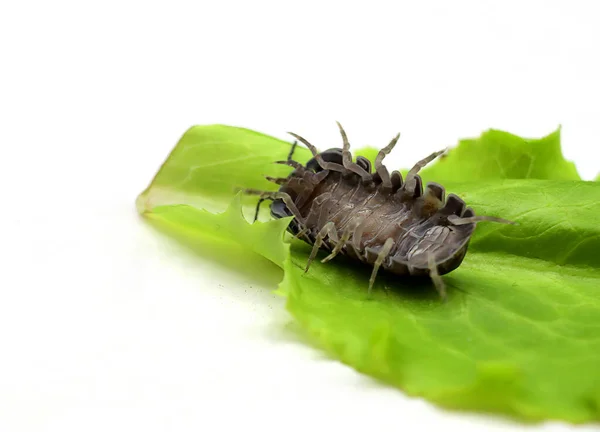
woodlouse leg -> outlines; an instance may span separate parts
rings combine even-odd
[[[265,200],[269,199],[271,200],[275,200],[279,199],[283,200],[289,210],[299,223],[304,224],[304,219],[300,212],[289,194],[281,192],[267,192],[254,189],[245,189],[244,193],[251,195],[259,195],[261,199]]]
[[[277,178],[269,176],[265,176],[265,179],[271,182],[275,183],[279,185],[285,184],[288,180],[288,178],[285,178],[281,177]]]
[[[310,182],[315,186],[322,182],[326,178],[329,173],[329,171],[327,170],[323,170],[316,174],[311,174],[309,178]]]
[[[404,186],[405,190],[412,192],[415,187],[415,177],[421,169],[431,162],[439,156],[445,153],[448,149],[443,149],[445,150],[438,151],[431,154],[427,157],[417,162],[411,169],[407,174]]]
[[[340,131],[343,141],[342,157],[343,163],[344,168],[358,175],[362,178],[363,182],[368,182],[372,181],[372,175],[363,168],[357,164],[352,161],[352,156],[350,150],[350,145],[346,134],[343,128],[339,122],[336,122]]]
[[[387,169],[383,164],[383,160],[385,156],[389,154],[397,143],[400,137],[400,133],[398,133],[387,146],[381,149],[378,154],[375,160],[375,168],[381,179],[383,187],[387,189],[392,189],[393,186],[390,177],[390,175]]]
[[[337,235],[334,223],[332,222],[327,222],[323,227],[317,235],[309,258],[304,272],[307,273],[311,264],[315,258],[322,244],[325,237],[328,236],[333,237],[334,235],[337,239]]]
[[[298,222],[298,223],[303,224],[303,218],[299,210],[296,206],[290,195],[286,193],[280,192],[274,192],[269,195],[274,199],[279,199],[283,200],[287,207]]]
[[[511,221],[497,217],[489,216],[483,216],[485,215],[480,216],[464,217],[462,218],[455,215],[448,216],[448,221],[454,225],[461,225],[486,221],[501,223],[503,224],[518,225],[516,222]]]
[[[308,213],[307,213],[305,225],[316,226],[321,226],[319,221],[321,221],[324,214],[325,208],[322,203],[326,202],[331,196],[331,193],[325,193],[315,198],[312,202],[311,206]]]
[[[305,227],[301,229],[293,238],[298,239],[302,236],[306,234],[308,231],[308,227]]]
[[[371,296],[372,288],[374,284],[378,270],[381,265],[390,252],[394,245],[394,242],[392,238],[388,238],[385,242],[377,257],[376,261],[375,261],[373,269],[369,282],[368,295]]]
[[[327,201],[331,197],[331,193],[324,193],[313,200],[310,207],[309,211],[306,215],[305,220],[303,224],[305,228],[304,228],[295,236],[299,238],[304,235],[309,231],[309,226],[321,226],[319,221],[323,220],[327,217],[325,206],[322,204]],[[313,240],[308,236],[304,237],[306,238],[308,244],[314,244]]]
[[[326,162],[316,148],[316,147],[309,143],[307,140],[296,134],[291,132],[287,132],[301,142],[306,145],[306,146],[311,152],[313,156],[318,163],[321,168],[325,170],[329,170],[333,171],[342,172],[342,174],[345,170],[345,168],[338,164],[330,162]]]
[[[288,132],[288,134],[289,134],[301,142],[310,150],[314,158],[318,155],[318,151],[314,145],[313,145],[304,138],[292,132]]]
[[[297,146],[297,143],[299,143],[295,140],[292,145],[289,153],[287,157],[287,161],[293,160],[292,159],[293,155]]]
[[[367,239],[363,242],[364,232],[368,225],[368,222],[372,212],[364,213],[354,216],[358,219],[354,226],[354,231],[352,237],[351,243],[354,248],[358,251],[363,251],[371,243],[372,243],[375,236],[372,232],[368,235]],[[381,206],[375,206],[373,210],[374,211]],[[400,215],[400,212],[396,213]],[[378,234],[379,232],[382,230],[378,230]]]
[[[329,255],[320,262],[325,263],[329,261],[335,257],[341,250],[348,241],[351,235],[353,230],[347,228],[343,233],[343,234],[341,238],[337,243],[332,251],[330,255]]]
[[[286,160],[284,161],[275,161],[274,163],[278,164],[287,165],[299,170],[305,169],[303,168],[305,167],[298,162],[293,160]]]
[[[258,218],[259,213],[261,204],[267,199],[264,198],[260,198],[258,202],[256,207],[255,214],[253,222],[256,222]]]
[[[428,259],[429,275],[437,291],[444,302],[447,300],[445,285],[441,277],[438,272],[434,257],[434,255],[430,253],[427,253]]]

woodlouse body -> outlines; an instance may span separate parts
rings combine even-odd
[[[265,199],[272,199],[271,214],[274,218],[294,216],[287,230],[314,246],[307,264],[307,270],[320,249],[331,252],[322,262],[341,254],[373,266],[369,287],[370,292],[379,267],[399,275],[430,275],[441,295],[445,298],[445,289],[440,276],[454,270],[462,263],[477,222],[484,220],[511,223],[502,219],[477,215],[457,196],[450,193],[446,199],[444,187],[436,183],[428,183],[424,189],[418,171],[445,151],[437,152],[418,162],[409,172],[404,180],[399,172],[395,171],[390,175],[382,161],[399,140],[399,134],[377,156],[373,174],[370,161],[360,156],[353,162],[345,132],[338,123],[344,143],[343,149],[332,148],[321,153],[302,137],[292,134],[312,151],[313,158],[304,166],[292,160],[293,148],[287,161],[280,161],[295,168],[287,178],[269,179],[281,185],[277,193],[249,191],[262,194],[259,204]]]

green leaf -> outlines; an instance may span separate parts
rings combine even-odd
[[[289,245],[281,241],[283,233],[286,229],[291,218],[278,219],[267,222],[258,222],[252,225],[248,224],[242,215],[240,195],[237,194],[225,212],[216,214],[187,205],[170,205],[158,206],[149,213],[148,217],[169,226],[174,230],[181,230],[185,233],[193,232],[195,235],[211,237],[241,245],[248,251],[262,256],[278,266],[282,267],[289,254]]]
[[[444,278],[449,292],[448,303],[441,302],[431,284],[379,273],[373,296],[366,296],[370,267],[354,265],[343,257],[322,265],[317,259],[306,275],[303,271],[311,247],[284,234],[288,219],[249,224],[241,212],[251,213],[257,199],[245,201],[234,194],[235,187],[272,188],[261,176],[272,172],[274,160],[286,158],[290,144],[243,129],[218,126],[190,128],[150,186],[138,199],[138,208],[148,218],[186,239],[207,236],[240,246],[249,255],[264,257],[285,271],[277,292],[287,296],[287,309],[316,342],[335,357],[359,370],[444,407],[499,413],[529,420],[553,418],[575,422],[596,421],[600,419],[600,208],[600,183],[579,181],[574,167],[565,179],[571,165],[561,157],[558,131],[542,140],[524,140],[502,132],[487,133],[478,140],[462,141],[443,161],[424,172],[424,177],[442,184],[465,199],[478,213],[499,216],[520,222],[518,226],[479,224],[463,264]],[[499,167],[494,176],[474,170],[475,160],[496,161]],[[212,205],[214,213],[191,206],[203,202]],[[377,151],[368,148],[363,154],[373,159]],[[298,148],[303,163],[310,155]],[[246,160],[253,168],[240,167]]]
[[[373,299],[369,301],[366,291],[370,271],[349,265],[315,265],[306,276],[301,271],[310,250],[306,247],[295,246],[291,264],[285,269],[289,310],[326,348],[344,361],[360,370],[397,385],[411,394],[427,397],[444,405],[462,408],[492,409],[529,418],[555,417],[575,421],[598,419],[600,412],[588,404],[600,387],[600,340],[597,336],[600,329],[600,254],[599,201],[600,185],[589,183],[573,188],[570,182],[537,181],[530,185],[528,181],[519,180],[475,187],[469,191],[478,207],[497,209],[522,224],[517,227],[480,226],[462,267],[444,278],[451,292],[449,303],[441,303],[430,285],[419,286],[390,277],[380,279]],[[522,210],[527,205],[512,209],[505,203],[518,200],[526,196],[531,210]],[[590,203],[582,211],[574,212],[573,203],[579,201]],[[499,380],[493,393],[488,390],[494,380]],[[568,191],[573,200],[561,203]]]
[[[540,139],[525,139],[509,133],[491,129],[482,134],[479,138],[461,140],[458,147],[434,164],[423,170],[421,174],[424,180],[438,181],[466,181],[504,179],[542,179],[565,180],[581,180],[574,164],[565,160],[561,154],[560,135],[560,129]]]
[[[290,150],[290,143],[248,129],[219,125],[191,127],[182,137],[148,187],[137,199],[138,211],[143,212],[161,205],[186,203],[201,208],[216,211],[223,210],[229,204],[239,188],[254,188],[264,190],[276,190],[278,186],[264,179],[265,174],[273,177],[286,176],[290,167],[274,164],[278,160],[285,160]],[[294,153],[294,160],[304,163],[310,158],[310,153],[306,148],[298,146]],[[242,203],[247,206],[256,201],[254,197],[242,197]]]

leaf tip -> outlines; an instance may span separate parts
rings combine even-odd
[[[144,193],[139,194],[135,202],[135,206],[138,213],[138,214],[143,215],[151,211],[151,208],[148,197],[145,191]]]

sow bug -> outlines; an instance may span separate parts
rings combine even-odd
[[[294,216],[288,227],[289,232],[313,246],[305,270],[307,271],[320,249],[330,252],[321,262],[326,262],[341,254],[373,266],[369,284],[370,295],[379,268],[398,275],[430,276],[442,299],[447,297],[441,276],[458,268],[465,257],[471,237],[478,222],[485,221],[514,224],[514,222],[492,216],[476,216],[460,197],[452,193],[445,197],[445,187],[430,181],[423,190],[422,178],[417,173],[446,150],[435,152],[416,163],[403,179],[399,171],[389,172],[383,164],[384,157],[390,153],[398,141],[401,134],[396,135],[387,146],[380,150],[375,160],[375,173],[369,160],[360,156],[353,160],[347,135],[341,125],[337,122],[343,142],[343,148],[332,148],[320,153],[307,140],[296,134],[290,133],[296,139],[286,161],[276,161],[294,168],[287,178],[266,178],[281,186],[277,192],[269,192],[247,189],[246,193],[260,195],[256,210],[255,221],[262,202],[271,200],[271,215],[275,218]],[[313,157],[304,166],[291,158],[299,140],[311,151]]]

